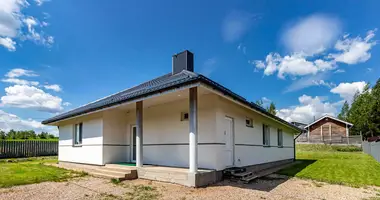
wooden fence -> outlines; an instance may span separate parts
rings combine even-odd
[[[54,141],[48,140],[45,141],[41,140],[0,140],[0,158],[16,158],[25,157],[48,156],[53,156],[58,154],[58,141]]]
[[[298,143],[310,143],[329,144],[337,144],[356,145],[361,145],[362,141],[362,137],[359,135],[353,135],[348,137],[336,136],[313,136],[307,137],[307,134],[303,134],[299,136],[296,141]]]

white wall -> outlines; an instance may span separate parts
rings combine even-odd
[[[127,114],[124,110],[112,109],[114,110],[108,110],[103,113],[103,162],[104,164],[108,163],[127,162],[129,161],[130,149],[129,144],[129,140],[127,134],[127,122],[126,118]]]
[[[189,108],[188,98],[181,100],[159,105],[144,108],[143,119],[143,140],[144,145],[143,150],[143,162],[147,164],[151,164],[168,166],[189,167],[189,121],[181,121],[181,112],[188,112]],[[214,155],[217,154],[217,148],[215,144],[204,144],[207,143],[215,143],[216,129],[216,117],[215,106],[213,103],[216,98],[216,95],[204,95],[199,96],[198,109],[198,123],[199,161],[199,167],[214,169],[216,165],[216,160]],[[135,124],[135,110],[127,115],[128,123],[127,127],[130,127]],[[129,137],[131,129],[127,128],[128,136]]]
[[[234,121],[235,143],[235,166],[245,166],[293,158],[293,132],[280,124],[264,117],[215,94],[206,94],[198,96],[198,158],[199,168],[215,169],[221,170],[226,168],[225,141],[224,135],[225,123],[225,116],[233,117]],[[131,162],[131,126],[135,124],[135,111],[131,105],[132,110],[116,108],[68,121],[60,125],[60,137],[59,160],[64,161],[104,165],[108,163],[125,162]],[[143,163],[168,166],[189,167],[189,121],[181,121],[181,113],[189,110],[188,98],[157,105],[144,107],[143,120],[143,141]],[[73,124],[83,122],[83,147],[72,147]],[[262,147],[262,123],[268,124],[271,128],[270,147]],[[283,128],[284,148],[277,148],[277,127]],[[247,116],[253,119],[253,128],[246,127],[245,120]]]
[[[288,159],[292,159],[294,156],[293,142],[294,134],[291,134],[292,131],[280,124],[272,120],[268,119],[233,102],[222,97],[219,96],[217,106],[217,142],[224,142],[224,131],[225,127],[224,125],[225,115],[234,119],[235,143],[235,166],[245,166],[258,164]],[[270,147],[263,147],[263,133],[262,129],[263,123],[264,123],[270,126]],[[226,167],[224,163],[226,158],[223,153],[224,148],[217,155],[218,164],[217,168],[222,169]],[[283,131],[283,148],[277,147],[277,128],[281,128]],[[245,123],[246,117],[253,119],[253,128],[247,127]]]
[[[99,165],[103,164],[103,146],[102,148],[103,140],[102,136],[103,132],[103,121],[101,118],[95,119],[82,119],[82,120],[72,121],[72,124],[64,124],[59,127],[59,161],[75,162],[80,163],[96,164]],[[73,141],[74,123],[83,123],[82,132],[83,130],[82,142],[82,146],[78,147],[73,147]]]

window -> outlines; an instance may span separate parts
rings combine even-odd
[[[181,115],[181,121],[188,121],[189,119],[189,114],[186,112],[182,112]]]
[[[81,123],[77,124],[75,124],[74,129],[74,146],[80,146],[82,143],[82,136],[83,124]]]
[[[266,146],[270,146],[270,127],[267,125],[263,124],[263,145]]]
[[[281,129],[278,129],[277,133],[278,141],[278,147],[283,147],[283,133]]]
[[[253,120],[252,119],[247,117],[246,120],[246,127],[254,128],[253,127]]]

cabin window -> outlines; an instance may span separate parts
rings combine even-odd
[[[270,146],[270,127],[267,125],[263,124],[263,145],[266,146]]]
[[[74,144],[72,145],[76,146],[80,146],[82,143],[82,137],[83,133],[82,135],[83,129],[83,123],[77,123],[79,124],[75,124],[74,129]]]
[[[252,119],[247,117],[246,120],[246,127],[254,128],[253,127],[253,120]]]
[[[185,112],[182,112],[181,115],[181,121],[188,121],[189,119],[189,113]]]
[[[278,129],[277,133],[278,141],[278,147],[283,147],[283,133],[281,129]]]

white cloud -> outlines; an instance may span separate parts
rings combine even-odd
[[[50,47],[54,42],[54,37],[47,35],[42,31],[38,32],[36,31],[36,27],[43,27],[48,24],[45,22],[42,24],[36,19],[32,17],[28,17],[23,20],[26,25],[28,29],[28,33],[23,37],[29,40],[33,41],[38,44],[44,45]]]
[[[56,92],[58,92],[62,91],[62,88],[59,86],[61,85],[55,84],[51,85],[44,85],[44,88],[47,89],[52,90]]]
[[[19,117],[13,114],[8,113],[2,110],[0,110],[0,128],[1,130],[8,131],[12,129],[17,130],[33,130],[37,133],[44,131],[51,133],[55,135],[58,135],[58,131],[56,127],[42,125],[41,122],[35,120],[29,119],[26,120]]]
[[[337,86],[331,89],[330,92],[334,93],[335,94],[339,94],[341,98],[342,98],[351,103],[356,92],[362,93],[366,85],[366,82],[364,81],[360,81],[362,82],[343,83],[341,83]]]
[[[313,75],[319,73],[317,72],[322,72],[332,70],[336,68],[335,62],[331,61],[327,61],[319,59],[312,61],[307,60],[306,54],[300,53],[296,53],[282,57],[277,53],[271,53],[267,55],[265,62],[258,60],[252,62],[257,69],[264,69],[264,75],[271,75],[278,71],[277,77],[284,79],[286,75],[294,76],[298,76]]]
[[[38,44],[46,45],[47,46],[51,46],[54,40],[51,36],[47,35],[42,31],[37,31],[35,26],[40,25],[39,21],[35,18],[31,16],[25,16],[22,11],[22,10],[30,5],[26,0],[0,0],[0,45],[6,48],[10,51],[15,51],[16,49],[17,40],[22,41],[27,40],[31,40]],[[44,26],[39,26],[40,29]]]
[[[38,76],[35,72],[31,70],[27,70],[19,68],[14,68],[16,69],[13,69],[6,74],[4,75],[7,77],[11,78],[15,78],[23,76],[31,77]]]
[[[15,84],[20,85],[29,85],[38,86],[39,84],[39,82],[35,81],[29,81],[21,79],[13,78],[9,78],[5,79],[0,80],[3,82]]]
[[[346,71],[343,69],[339,69],[334,72],[335,73],[344,73]]]
[[[61,105],[66,106],[68,106],[73,105],[69,102],[65,102]]]
[[[241,43],[240,43],[237,48],[238,50],[242,51],[245,56],[246,54],[246,50],[247,50],[246,46]]]
[[[285,89],[284,93],[297,91],[311,86],[325,86],[329,88],[331,88],[337,86],[333,83],[325,81],[329,76],[329,74],[325,73],[319,73],[315,75],[311,75],[303,77],[295,81]]]
[[[12,40],[12,39],[8,37],[4,38],[0,37],[0,45],[4,46],[4,47],[10,51],[15,51],[16,49],[15,45],[17,44]]]
[[[216,70],[217,66],[217,58],[213,57],[208,59],[202,64],[201,68],[200,73],[205,76],[209,76]]]
[[[326,98],[318,96],[313,97],[305,95],[303,95],[298,98],[299,102],[299,105],[292,106],[287,108],[281,109],[277,111],[277,116],[289,122],[293,122],[294,121],[304,123],[308,123],[312,122],[314,118],[318,118],[324,115],[329,115],[336,116],[338,111],[338,107],[343,103],[341,101],[333,103],[327,102]]]
[[[230,13],[229,13],[224,20],[222,26],[222,36],[225,42],[234,42],[240,39],[249,29],[251,25],[255,18],[255,15],[252,14],[244,11],[234,11]]]
[[[371,30],[367,32],[367,36],[364,39],[358,36],[359,37],[353,38],[349,38],[349,35],[345,35],[342,40],[338,40],[336,44],[335,45],[335,49],[339,51],[340,51],[340,53],[334,54],[330,54],[330,57],[334,58],[337,62],[340,62],[348,64],[354,64],[361,63],[366,61],[371,58],[371,53],[369,52],[373,46],[377,44],[376,41],[372,40],[375,35],[376,29],[375,30]]]
[[[282,40],[285,45],[290,52],[303,52],[309,55],[312,54],[319,53],[330,47],[338,36],[341,31],[341,24],[339,20],[331,16],[320,14],[315,14],[302,19],[294,23],[287,27],[282,36]]]
[[[45,92],[44,91],[33,86],[23,85],[16,85],[5,88],[6,95],[0,98],[3,106],[8,106],[22,108],[27,108],[36,110],[41,111],[53,113],[59,112],[63,110],[62,103],[62,99]]]
[[[34,0],[34,1],[38,6],[42,6],[45,2],[49,2],[51,0]]]

